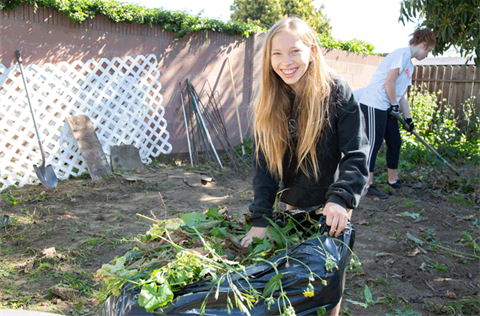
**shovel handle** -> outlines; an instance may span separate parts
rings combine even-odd
[[[16,50],[15,53],[18,63],[21,64],[22,62],[21,56],[19,50]]]
[[[35,119],[35,116],[32,107],[27,87],[27,83],[24,74],[22,60],[19,49],[15,53],[19,66],[23,83],[24,83],[25,91],[26,95],[34,126],[40,150],[42,157],[42,166],[45,166],[45,157],[40,136]]]
[[[390,113],[391,116],[395,118],[412,134],[426,147],[441,161],[455,173],[459,176],[461,176],[461,174],[449,163],[430,145],[419,135],[413,130],[409,130],[411,129],[410,125],[405,122],[405,121],[399,114],[395,113],[396,114]]]

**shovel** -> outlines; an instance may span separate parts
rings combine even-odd
[[[40,151],[42,156],[42,164],[39,166],[35,165],[33,166],[39,180],[47,189],[53,188],[57,186],[58,180],[52,166],[51,165],[45,166],[45,155],[43,150],[42,143],[40,137],[35,120],[34,113],[31,104],[27,88],[27,84],[24,75],[22,62],[20,54],[18,50],[15,53],[20,69],[22,78],[25,88],[25,90],[33,122],[35,128],[36,134],[39,144]]]
[[[399,114],[395,113],[394,115],[393,111],[390,115],[395,118],[411,133],[426,147],[440,160],[448,167],[460,177],[461,177],[461,174],[449,163],[431,146],[419,135],[414,131],[415,130],[410,131],[410,126],[403,120]]]

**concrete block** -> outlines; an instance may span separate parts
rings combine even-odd
[[[111,165],[114,172],[122,172],[137,171],[141,171],[145,169],[145,165],[141,161],[138,149],[132,145],[122,145],[118,146],[112,146],[110,149],[110,153]]]

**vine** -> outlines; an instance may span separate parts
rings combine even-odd
[[[108,17],[112,22],[125,22],[151,25],[156,24],[169,31],[173,32],[178,37],[182,37],[190,33],[203,30],[220,32],[232,35],[239,35],[247,38],[252,34],[263,30],[257,26],[249,24],[244,24],[228,22],[226,23],[219,20],[206,18],[199,15],[192,15],[185,11],[171,11],[160,8],[151,9],[136,5],[110,0],[8,0],[0,3],[0,10],[12,11],[24,4],[31,4],[35,6],[35,10],[40,6],[44,8],[58,11],[70,19],[80,24],[88,19],[93,19],[96,14],[102,14]]]

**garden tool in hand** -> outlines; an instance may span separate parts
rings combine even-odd
[[[413,130],[411,130],[411,128],[409,124],[402,118],[398,112],[397,113],[393,112],[390,112],[389,115],[395,118],[404,126],[406,130],[412,134],[426,147],[440,160],[459,176],[461,176],[461,174],[449,163],[431,146],[419,135]]]

